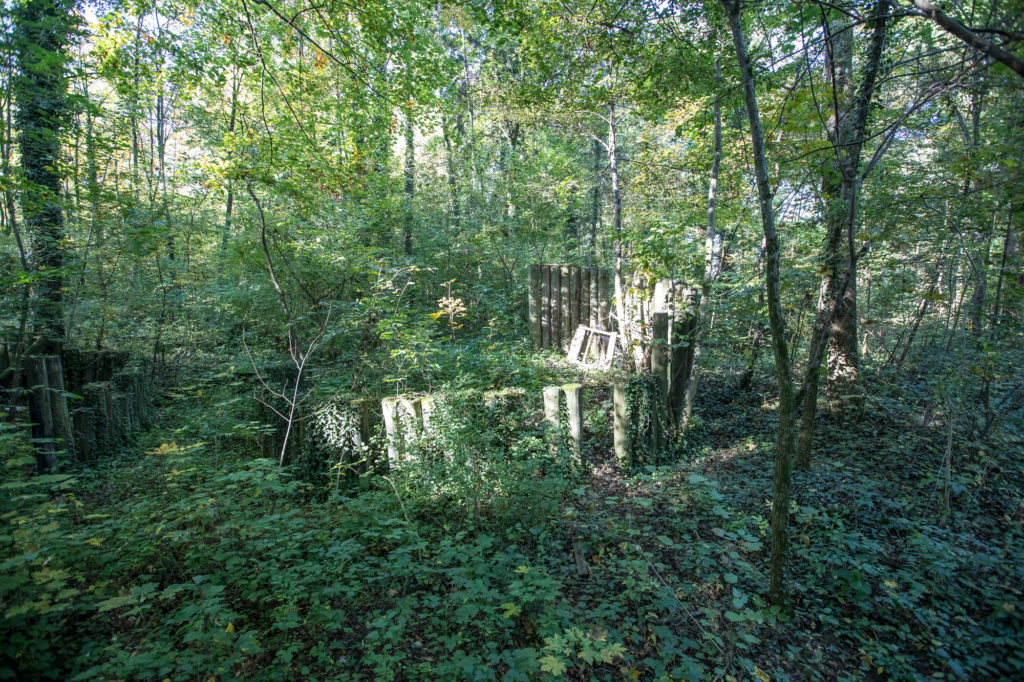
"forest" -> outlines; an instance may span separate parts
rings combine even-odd
[[[1013,680],[1024,674],[1024,1],[1015,0],[3,0],[0,20],[0,680]]]

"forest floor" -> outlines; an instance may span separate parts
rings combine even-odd
[[[5,617],[0,672],[18,679],[542,679],[1011,679],[1024,672],[1024,508],[1024,461],[1011,449],[979,450],[955,433],[949,509],[944,509],[946,428],[905,397],[907,387],[868,397],[861,415],[844,423],[821,419],[813,468],[795,474],[786,583],[792,599],[782,608],[767,606],[768,518],[775,422],[770,384],[739,393],[733,374],[715,369],[704,382],[696,426],[680,462],[625,475],[614,467],[605,428],[592,433],[589,473],[555,477],[542,466],[491,495],[477,490],[474,506],[450,493],[415,495],[394,475],[362,492],[335,490],[325,495],[268,462],[226,453],[209,435],[212,405],[196,405],[194,390],[171,393],[164,406],[165,420],[117,457],[50,482],[57,494],[25,482],[19,499],[5,508],[12,552],[3,565]]]

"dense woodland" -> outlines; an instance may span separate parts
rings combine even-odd
[[[1019,679],[1024,673],[1024,282],[1024,4],[1018,0],[704,0],[494,0],[462,3],[415,0],[5,0],[0,23],[0,679],[118,680],[489,679]]]

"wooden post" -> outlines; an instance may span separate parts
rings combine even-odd
[[[435,403],[432,396],[425,396],[420,399],[420,407],[423,431],[426,432],[430,430],[432,418],[435,411]]]
[[[576,329],[580,324],[581,282],[581,268],[575,265],[571,267],[570,278],[571,282],[570,293],[570,314],[572,321],[569,334],[570,340],[574,337]]]
[[[603,269],[599,274],[599,321],[598,328],[606,330],[612,330],[609,304],[612,296],[609,272]]]
[[[385,428],[387,440],[388,459],[391,466],[395,466],[399,461],[401,450],[400,436],[398,430],[397,407],[397,398],[386,398],[382,400],[382,412]]]
[[[531,339],[535,348],[542,348],[541,332],[542,282],[542,269],[540,264],[531,264],[529,267],[529,324]]]
[[[30,390],[30,418],[32,422],[32,435],[35,442],[35,454],[38,473],[44,473],[52,470],[57,464],[54,441],[54,433],[52,411],[45,359],[41,356],[29,356],[24,359],[26,385]]]
[[[625,380],[615,380],[613,384],[613,431],[615,455],[619,465],[624,470],[629,468],[633,465],[629,442],[628,431],[629,413],[627,399],[627,386]]]
[[[399,401],[401,421],[401,430],[405,436],[413,436],[418,429],[422,428],[422,422],[421,399],[417,397],[412,398],[402,397]]]
[[[549,347],[555,348],[560,347],[561,339],[561,303],[560,299],[561,289],[560,265],[550,265],[551,281],[551,335]]]
[[[689,307],[688,292],[677,292],[675,303],[678,307],[673,321],[672,338],[672,350],[670,367],[669,406],[672,419],[675,424],[679,423],[684,408],[686,387],[692,367],[693,359],[692,339],[695,329],[696,319]]]
[[[93,408],[80,407],[74,410],[72,414],[78,457],[82,461],[91,461],[95,459],[97,454],[95,415]]]
[[[560,388],[556,386],[548,386],[543,389],[544,416],[544,420],[558,427],[560,426],[559,398],[560,392]]]
[[[58,441],[56,446],[63,451],[70,462],[75,460],[75,442],[73,432],[73,425],[67,403],[63,368],[60,356],[56,355],[45,356],[44,360],[46,367],[47,379],[50,390],[50,405],[52,417],[54,436]]]
[[[600,311],[599,298],[599,282],[600,274],[597,269],[592,268],[589,272],[590,285],[588,314],[589,318],[589,326],[595,329],[601,329],[599,318]]]
[[[573,330],[571,323],[570,290],[570,275],[571,269],[569,265],[560,265],[560,293],[559,297],[560,317],[560,332],[558,344],[559,348],[564,351],[568,346]]]
[[[543,389],[544,420],[553,426],[552,440],[549,444],[549,448],[552,453],[557,453],[560,446],[561,435],[560,422],[560,388],[557,386],[548,386]]]
[[[659,399],[663,404],[667,401],[669,384],[669,357],[670,349],[668,336],[669,316],[668,312],[657,312],[653,314],[651,352],[651,370],[657,382],[659,394]]]
[[[580,272],[580,280],[579,287],[580,289],[579,324],[586,326],[590,326],[590,269],[586,268],[582,268]]]
[[[552,322],[551,303],[551,266],[544,263],[541,267],[541,285],[542,289],[541,298],[541,348],[548,348],[551,344],[551,326]]]
[[[583,422],[582,399],[582,388],[580,384],[570,384],[562,387],[566,402],[567,412],[569,442],[570,450],[575,461],[581,468],[584,463],[582,452]]]

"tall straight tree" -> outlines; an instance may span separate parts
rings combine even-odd
[[[822,281],[816,321],[811,340],[800,432],[795,463],[797,467],[809,466],[817,401],[819,367],[828,344],[828,387],[834,399],[842,403],[859,376],[859,353],[857,345],[857,305],[855,240],[858,222],[858,204],[861,184],[886,147],[882,145],[868,165],[862,164],[862,155],[867,129],[871,104],[874,99],[887,27],[889,0],[878,0],[872,16],[872,36],[862,77],[856,92],[853,69],[854,26],[847,20],[834,21],[823,15],[826,53],[825,77],[830,86],[827,96],[829,113],[825,126],[833,157],[822,180],[826,235],[823,256],[825,274]]]
[[[64,218],[61,203],[62,182],[59,170],[61,151],[59,134],[68,117],[66,65],[68,44],[73,24],[72,16],[73,2],[69,0],[23,0],[14,7],[14,35],[17,74],[13,82],[13,97],[17,108],[15,123],[20,131],[19,142],[24,183],[21,194],[21,206],[31,254],[31,266],[39,275],[36,291],[34,356],[25,359],[28,385],[33,386],[30,403],[34,434],[40,444],[35,454],[40,473],[50,470],[57,464],[53,438],[62,437],[70,448],[66,402],[51,399],[51,389],[63,390],[63,369],[61,355],[64,338],[63,284],[64,248]]]
[[[721,0],[727,15],[739,66],[751,137],[757,192],[766,249],[765,256],[765,286],[777,378],[779,387],[779,422],[775,456],[774,487],[771,511],[771,554],[769,595],[773,604],[783,602],[783,568],[787,545],[787,539],[796,400],[794,386],[789,369],[789,354],[786,339],[780,287],[780,245],[776,224],[764,145],[764,136],[755,88],[754,75],[742,26],[738,0]]]
[[[20,131],[19,139],[21,162],[25,183],[20,197],[26,232],[31,248],[32,265],[41,275],[37,289],[36,330],[42,339],[44,351],[59,350],[64,334],[62,299],[62,281],[64,222],[61,200],[62,183],[59,168],[61,148],[59,134],[68,116],[66,65],[66,50],[72,26],[71,11],[74,3],[70,0],[23,0],[14,7],[17,76],[12,84],[16,108],[15,125]]]

